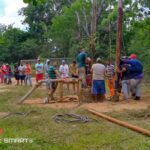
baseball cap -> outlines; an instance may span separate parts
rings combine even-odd
[[[62,60],[62,63],[65,63],[65,60]]]
[[[132,54],[128,57],[131,59],[136,59],[137,57],[137,55],[133,53],[134,54]]]
[[[96,62],[102,61],[101,60],[101,58],[99,56],[96,60]]]

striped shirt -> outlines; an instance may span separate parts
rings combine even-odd
[[[51,80],[52,79],[56,79],[56,73],[55,72],[56,68],[53,66],[49,66],[48,69],[48,74]]]
[[[106,78],[109,79],[113,79],[113,78],[115,74],[115,70],[114,65],[107,65],[106,68]]]

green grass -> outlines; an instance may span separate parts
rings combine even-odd
[[[36,111],[26,116],[22,116],[12,115],[4,119],[0,119],[0,128],[4,129],[4,134],[0,134],[0,139],[9,138],[29,138],[34,141],[31,143],[0,143],[0,149],[13,150],[76,150],[150,150],[150,138],[134,132],[128,129],[119,126],[98,118],[89,113],[85,110],[79,109],[74,110],[74,113],[83,114],[98,120],[97,122],[68,124],[62,123],[55,123],[52,118],[56,114],[68,113],[73,110],[66,109],[62,109],[42,108],[34,106],[24,105],[18,105],[16,104],[19,99],[25,92],[29,90],[29,87],[12,87],[11,90],[0,95],[0,112],[28,112],[33,110]],[[126,111],[121,113],[113,112],[108,114],[122,120],[125,120],[131,123],[150,130],[150,117],[147,115],[150,114],[150,110],[148,108],[147,110],[133,111]],[[38,97],[44,97],[45,91],[41,92],[38,89],[32,96],[33,98]]]

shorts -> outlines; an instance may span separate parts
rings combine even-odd
[[[36,74],[36,81],[43,80],[43,74]]]
[[[4,75],[4,79],[8,79],[9,77],[9,75]]]
[[[92,87],[92,94],[97,95],[97,94],[101,94],[104,95],[106,93],[105,84],[104,80],[93,80]]]
[[[71,77],[74,78],[78,78],[78,76],[77,75],[73,75],[72,73]]]
[[[89,73],[86,77],[86,82],[88,86],[91,86],[92,84],[92,75],[90,74]]]
[[[19,75],[19,79],[21,80],[25,80],[25,75]]]
[[[47,87],[49,90],[52,89],[56,89],[58,85],[58,82],[53,82],[49,80],[47,80]]]
[[[16,74],[14,76],[16,80],[19,80],[19,76],[20,75]]]

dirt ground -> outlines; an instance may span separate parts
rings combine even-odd
[[[71,109],[79,107],[80,108],[84,108],[86,109],[91,108],[99,111],[100,112],[108,112],[117,111],[115,112],[126,110],[126,109],[130,110],[147,109],[149,106],[150,108],[150,102],[149,102],[146,100],[136,101],[132,100],[128,103],[123,102],[125,101],[115,102],[105,101],[101,103],[102,102],[96,103],[81,103],[81,105],[77,102],[61,102],[46,104],[44,104],[42,99],[29,99],[25,101],[24,104],[36,105],[40,107],[53,108],[64,108]]]
[[[44,104],[44,98],[42,99],[39,98],[35,99],[28,99],[24,101],[23,105],[31,105],[48,108],[55,108],[57,109],[62,108],[67,109],[80,108],[84,108],[86,109],[91,108],[99,111],[100,112],[108,112],[117,111],[115,112],[126,110],[126,109],[131,110],[146,109],[150,107],[150,101],[149,96],[150,98],[150,93],[146,91],[143,91],[142,95],[142,99],[140,101],[136,101],[131,99],[130,98],[128,103],[127,103],[122,100],[118,102],[114,102],[110,101],[107,100],[103,102],[93,103],[88,103],[82,102],[80,103],[76,101],[77,102],[72,101],[66,102],[60,102],[54,103]],[[13,85],[0,85],[0,94],[4,92],[6,92],[10,90],[9,86],[15,86],[15,82],[13,79]],[[74,96],[73,99],[74,101],[76,98],[76,96]],[[35,78],[33,81],[33,84],[35,84]],[[68,98],[69,97],[65,98],[68,99]],[[2,114],[0,114],[0,115],[4,115]]]

